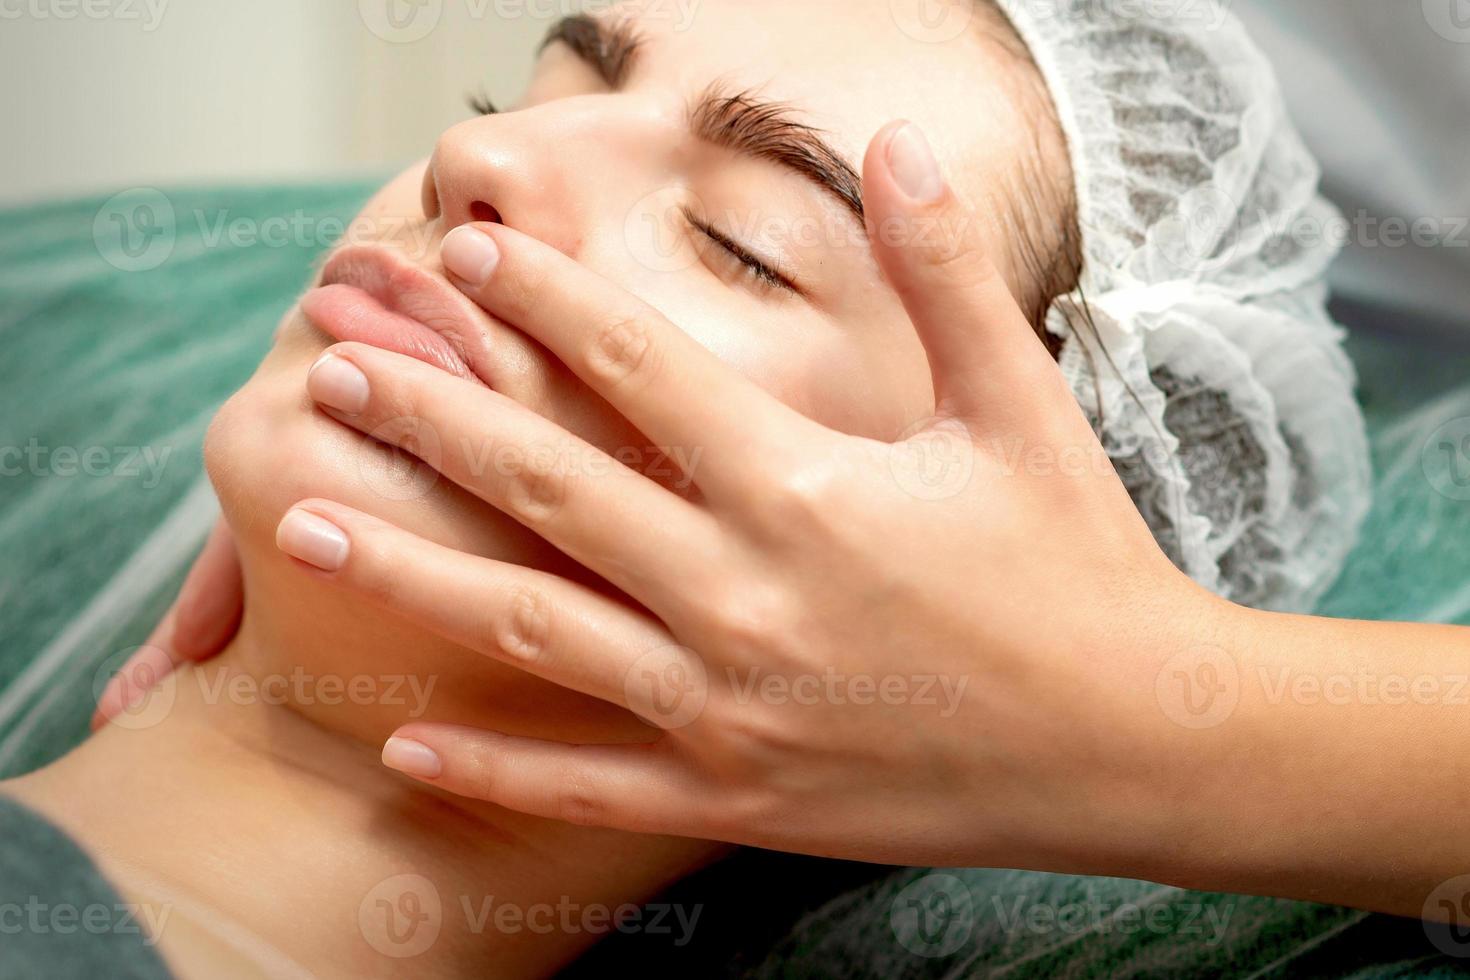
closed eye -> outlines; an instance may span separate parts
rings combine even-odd
[[[760,257],[731,237],[698,218],[687,206],[684,210],[685,218],[695,230],[721,249],[741,266],[748,277],[762,287],[782,289],[801,296],[801,290],[792,279],[778,268]]]
[[[683,209],[685,218],[694,229],[724,252],[741,267],[746,276],[761,287],[785,290],[801,296],[802,292],[793,280],[773,264],[759,257],[750,249],[696,216],[688,207]],[[485,93],[471,94],[467,99],[468,106],[480,116],[494,116],[500,111]]]

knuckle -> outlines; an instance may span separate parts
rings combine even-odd
[[[542,525],[554,518],[566,501],[570,488],[571,475],[555,457],[555,453],[530,453],[522,460],[508,488],[508,503],[515,517],[528,525]]]
[[[620,311],[609,315],[591,331],[585,354],[587,369],[598,379],[608,385],[627,386],[639,383],[640,379],[646,380],[655,369],[657,361],[656,351],[646,324],[634,311]]]
[[[373,427],[373,435],[381,440],[392,442],[412,451],[411,445],[415,440],[423,408],[413,384],[397,377],[382,377],[372,385],[372,396],[368,420]]]
[[[389,608],[400,607],[406,598],[401,559],[397,559],[382,536],[369,529],[359,527],[354,534],[348,560],[343,571],[356,589],[376,604]]]
[[[772,710],[757,701],[742,705],[735,705],[722,717],[720,728],[725,755],[740,771],[734,774],[742,785],[758,785],[766,782],[772,772],[786,765],[792,753],[801,751],[780,713]]]
[[[503,777],[504,764],[498,737],[492,734],[480,734],[476,740],[448,758],[450,768],[449,775],[460,793],[486,801],[507,803],[512,801],[514,784]]]
[[[761,651],[767,662],[777,653],[776,648],[782,638],[788,633],[790,621],[787,603],[775,588],[763,586],[753,586],[724,593],[709,612],[715,627],[728,643],[739,649]]]
[[[927,276],[940,278],[950,284],[965,287],[977,287],[991,284],[999,278],[999,271],[984,248],[970,235],[957,232],[931,235],[917,243],[914,252]]]
[[[504,615],[494,625],[494,636],[496,647],[507,656],[522,662],[532,662],[542,660],[550,648],[552,631],[552,605],[545,595],[537,589],[522,585],[515,588],[510,595]]]
[[[803,461],[783,468],[771,476],[764,490],[761,514],[778,534],[788,535],[795,531],[807,531],[824,526],[832,520],[839,503],[840,474],[837,467],[825,461]]]
[[[555,814],[563,822],[578,826],[595,826],[604,823],[607,812],[606,803],[596,791],[592,782],[584,771],[576,766],[569,768],[555,794]]]
[[[536,309],[545,291],[550,273],[548,268],[541,263],[531,262],[517,262],[515,274],[493,277],[491,281],[500,283],[500,291],[505,310],[512,318],[524,318]]]
[[[772,828],[791,821],[790,816],[782,812],[781,801],[772,790],[762,783],[757,783],[744,791],[732,794],[732,798],[724,809],[727,825],[737,833],[746,828]]]

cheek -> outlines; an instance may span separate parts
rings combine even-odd
[[[748,302],[721,286],[725,293],[688,291],[651,302],[718,357],[795,410],[837,431],[878,439],[895,439],[934,410],[934,396],[926,356],[900,304],[890,296],[875,294],[864,301],[854,298],[840,316],[826,315],[795,299],[776,305]]]

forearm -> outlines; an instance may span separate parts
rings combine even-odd
[[[1221,645],[1177,661],[1171,677],[1182,695],[1191,658],[1196,662],[1189,683],[1198,715],[1183,715],[1161,695],[1183,754],[1180,759],[1198,795],[1183,807],[1176,845],[1180,883],[1204,889],[1272,894],[1416,916],[1437,914],[1431,898],[1448,879],[1470,872],[1470,838],[1463,832],[1470,799],[1470,756],[1463,751],[1470,709],[1470,631],[1455,627],[1339,621],[1240,610]]]

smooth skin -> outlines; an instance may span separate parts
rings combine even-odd
[[[306,379],[310,394],[340,422],[394,443],[402,430],[383,423],[409,415],[436,428],[443,444],[510,448],[525,465],[485,471],[448,452],[436,463],[446,477],[521,522],[625,592],[636,605],[551,575],[461,554],[329,501],[305,500],[284,519],[279,541],[323,576],[481,653],[632,710],[665,731],[645,746],[564,745],[448,726],[409,724],[385,746],[384,760],[426,783],[532,814],[635,831],[687,835],[815,854],[918,865],[1007,866],[1147,878],[1200,888],[1279,895],[1441,919],[1464,905],[1470,849],[1460,831],[1470,784],[1450,687],[1464,673],[1470,633],[1450,627],[1345,622],[1247,611],[1202,591],[1167,561],[1115,475],[1076,401],[967,221],[941,220],[961,241],[871,242],[929,354],[938,404],[935,418],[897,445],[837,434],[781,404],[639,301],[545,245],[501,225],[464,226],[445,240],[444,261],[476,302],[539,341],[657,445],[702,449],[691,496],[665,489],[506,398],[410,359],[352,343],[332,347]],[[962,206],[899,123],[877,136],[864,163],[869,223],[954,218]],[[310,519],[327,520],[351,543],[345,550],[299,548]],[[1393,680],[1440,679],[1439,697],[1390,696]],[[916,690],[925,677],[959,698],[930,704]],[[1338,678],[1378,678],[1372,696]]]

